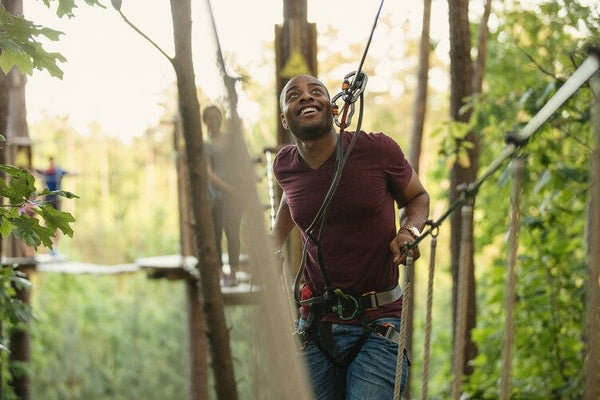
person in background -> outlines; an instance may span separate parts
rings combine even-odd
[[[54,157],[49,157],[49,166],[45,169],[36,169],[35,172],[41,176],[46,187],[51,191],[62,190],[62,180],[65,175],[76,175],[57,166]],[[57,210],[61,210],[61,197],[53,194],[47,195],[45,200]]]
[[[306,364],[315,398],[327,400],[392,399],[394,394],[400,321],[402,314],[402,291],[399,285],[399,264],[405,262],[408,253],[406,245],[420,236],[429,214],[429,196],[398,144],[384,133],[347,132],[337,133],[333,124],[332,105],[328,91],[318,79],[309,75],[298,75],[289,80],[281,92],[280,101],[282,126],[291,133],[295,144],[285,146],[276,155],[273,165],[274,174],[283,192],[273,231],[277,257],[294,226],[298,226],[305,248],[304,286],[299,291],[300,314],[296,334],[301,345],[300,352]],[[358,135],[331,201],[326,220],[318,233],[311,228],[331,185],[336,169],[336,146],[340,139],[345,152],[354,136]],[[404,365],[401,386],[405,386],[408,374],[408,358],[406,353],[401,356]],[[395,205],[404,210],[397,230]],[[416,246],[412,251],[415,259],[420,255]]]
[[[222,114],[216,106],[212,105],[205,108],[202,117],[208,131],[208,140],[205,144],[207,159],[207,169],[217,250],[222,264],[222,234],[225,233],[227,244],[228,263],[230,268],[229,273],[222,272],[221,284],[225,286],[235,286],[239,284],[236,274],[239,270],[240,244],[240,229],[243,212],[243,202],[241,198],[239,189],[241,174],[237,169],[232,150],[230,134],[221,132]]]
[[[57,165],[54,157],[51,156],[47,159],[49,163],[47,169],[35,169],[34,171],[43,178],[44,183],[48,190],[53,191],[62,190],[62,179],[68,175],[77,175],[77,173],[63,169]],[[61,196],[54,194],[48,194],[45,198],[46,202],[51,205],[57,210],[61,211]],[[53,257],[58,254],[56,249],[59,239],[59,231],[57,231],[53,241],[53,245],[49,252]]]

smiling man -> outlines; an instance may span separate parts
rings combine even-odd
[[[295,144],[283,147],[275,157],[273,170],[283,192],[274,227],[275,245],[281,248],[294,226],[299,228],[305,246],[304,279],[305,283],[300,292],[300,317],[297,323],[297,334],[316,398],[329,400],[348,399],[393,399],[399,330],[402,309],[402,292],[398,285],[399,276],[398,265],[406,260],[405,245],[419,237],[429,213],[429,197],[399,146],[389,137],[382,133],[348,132],[337,133],[333,123],[332,106],[328,91],[318,79],[309,75],[298,75],[286,83],[280,97],[282,125],[292,134]],[[336,146],[340,139],[345,152],[354,136],[358,134],[324,219],[315,223],[336,173]],[[396,228],[396,205],[403,210],[400,228]],[[408,361],[404,355],[405,373],[402,378],[402,386],[407,381]],[[414,257],[419,255],[415,248]]]

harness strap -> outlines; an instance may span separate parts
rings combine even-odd
[[[334,365],[341,370],[345,371],[360,351],[370,335],[371,331],[368,327],[364,327],[363,331],[359,339],[353,346],[349,352],[344,355],[338,354],[335,350],[335,342],[331,322],[322,322],[319,327],[319,336],[312,337],[314,342],[324,356]]]
[[[359,305],[361,309],[366,310],[372,310],[384,305],[393,303],[401,298],[403,294],[402,288],[398,284],[394,288],[388,291],[378,292],[373,291],[363,294],[358,300]]]

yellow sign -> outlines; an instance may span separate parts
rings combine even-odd
[[[298,48],[299,47],[295,47],[292,52],[287,61],[283,67],[280,72],[280,77],[285,78],[291,78],[296,75],[301,74],[310,74],[311,72],[310,68],[306,60]]]

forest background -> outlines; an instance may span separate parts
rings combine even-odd
[[[586,275],[585,226],[590,156],[594,147],[590,124],[590,93],[584,87],[537,135],[527,148],[528,165],[523,202],[524,224],[520,239],[521,243],[513,381],[516,398],[581,398],[582,383],[581,359]],[[184,287],[175,282],[148,280],[144,275],[86,276],[39,274],[34,278],[33,305],[36,316],[33,331],[31,374],[35,399],[78,399],[185,398],[185,314]],[[113,136],[99,124],[83,135],[71,126],[68,117],[50,117],[29,127],[34,144],[34,165],[44,165],[49,155],[55,156],[64,168],[77,171],[79,176],[66,178],[64,186],[81,198],[63,204],[76,218],[74,238],[61,240],[59,250],[71,259],[102,264],[130,263],[139,257],[179,253],[179,241],[172,122],[176,102],[174,93],[166,93],[162,123],[129,143]],[[484,94],[474,105],[474,113],[469,128],[475,128],[483,140],[482,166],[502,150],[504,134],[527,122],[582,60],[584,44],[600,31],[598,9],[582,2],[554,1],[527,5],[510,3],[494,9]],[[479,320],[475,335],[480,351],[468,387],[474,398],[496,398],[502,345],[503,290],[506,259],[504,239],[508,226],[510,169],[504,169],[495,183],[483,186],[475,208]],[[405,33],[406,39],[403,49],[391,49],[387,55],[395,67],[388,77],[388,88],[368,91],[364,125],[370,130],[387,132],[406,149],[408,145],[416,74],[418,38]],[[441,79],[431,86],[421,171],[433,200],[433,216],[439,215],[445,206],[448,164],[461,158],[451,143],[465,132],[465,126],[449,124],[447,80]],[[450,284],[443,226],[435,286],[434,321],[430,398],[447,398],[450,379],[451,337]],[[268,204],[263,148],[274,145],[277,119],[274,85],[256,84],[242,65],[235,65],[235,54],[227,54],[237,72],[248,77],[240,88],[257,106],[262,119],[244,127],[250,153],[257,157],[256,172],[264,202]],[[228,311],[241,398],[260,398],[260,373],[252,360],[254,328],[237,324],[255,311],[250,307],[231,307]],[[341,34],[331,27],[319,27],[319,66],[321,77],[334,93],[342,75],[355,68],[356,58],[365,43],[357,42],[341,51],[332,45]],[[415,350],[421,347],[423,323],[425,267],[417,269]],[[267,67],[275,64],[272,43],[265,43],[259,64]],[[433,54],[432,69],[442,77],[447,74],[448,61]],[[413,368],[415,396],[419,392],[420,351],[415,351]],[[400,35],[397,22],[383,19],[377,29]],[[226,104],[224,99],[209,99],[199,87],[201,105],[212,103]],[[368,76],[377,76],[377,61],[364,65]]]

